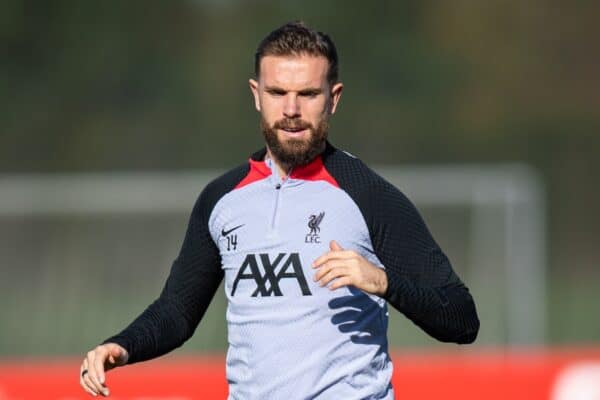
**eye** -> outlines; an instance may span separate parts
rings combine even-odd
[[[304,97],[313,98],[317,96],[320,93],[316,91],[306,91],[304,92],[300,92],[299,95]]]
[[[276,89],[272,89],[267,91],[270,95],[275,96],[281,96],[285,95],[285,91]]]

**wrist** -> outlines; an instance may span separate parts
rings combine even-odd
[[[380,275],[379,282],[379,289],[377,295],[381,297],[385,297],[385,295],[387,292],[388,286],[388,282],[387,275],[384,269],[379,269],[379,277]]]

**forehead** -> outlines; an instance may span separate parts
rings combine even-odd
[[[260,83],[266,86],[277,86],[292,89],[296,87],[309,87],[307,86],[320,87],[326,83],[329,65],[328,61],[325,57],[302,54],[302,55],[279,56],[269,55],[262,58],[260,65]]]

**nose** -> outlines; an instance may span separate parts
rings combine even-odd
[[[288,118],[293,118],[300,117],[300,109],[299,102],[297,96],[293,93],[288,93],[285,102],[283,112],[284,116]]]

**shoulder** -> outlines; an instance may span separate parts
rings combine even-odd
[[[337,182],[340,188],[350,196],[362,212],[369,225],[387,220],[392,216],[397,217],[418,214],[416,208],[408,198],[396,187],[377,173],[358,158],[351,154],[329,145],[323,157],[325,167]]]
[[[245,162],[225,172],[212,180],[207,184],[202,193],[207,200],[216,202],[222,196],[232,190],[245,178],[249,171],[249,163]]]
[[[394,186],[378,174],[359,158],[352,154],[343,150],[337,149],[328,143],[327,148],[323,155],[323,163],[328,172],[332,175],[342,189],[349,193],[352,197],[359,196],[369,196],[375,192],[382,190],[387,190],[398,191]]]
[[[249,171],[249,163],[245,162],[229,170],[217,177],[211,180],[204,188],[201,192],[194,207],[194,211],[201,214],[207,219],[218,201],[224,196],[231,191],[242,181]]]

